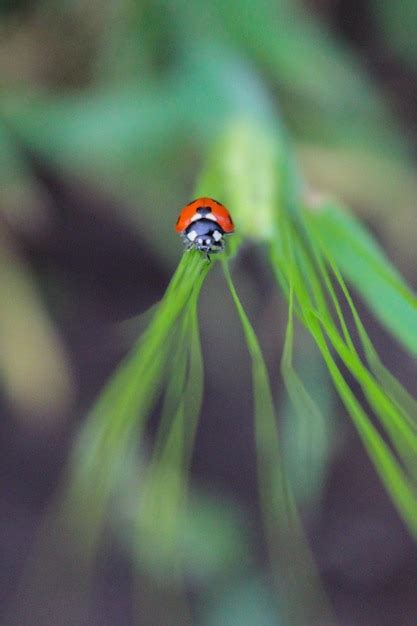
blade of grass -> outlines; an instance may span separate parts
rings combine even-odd
[[[296,234],[293,238],[294,249],[298,251],[298,259],[301,263],[301,268],[309,277],[308,283],[313,286],[317,309],[311,309],[320,320],[326,333],[330,335],[334,347],[346,366],[359,382],[366,397],[390,437],[392,442],[411,474],[416,476],[417,439],[410,425],[412,419],[408,414],[404,417],[396,405],[375,378],[370,373],[363,364],[353,344],[340,306],[326,267],[315,241],[311,237],[308,241],[297,239]],[[324,296],[325,288],[334,306],[343,334],[342,338],[334,323]],[[307,244],[312,252],[308,254]],[[316,276],[316,267],[320,275]],[[323,287],[320,282],[320,277],[323,282]],[[323,250],[323,254],[329,254]]]
[[[376,361],[376,353],[366,333],[343,279],[332,258],[320,239],[320,234],[316,232],[317,236],[316,244],[313,243],[315,256],[323,280],[337,311],[338,318],[342,326],[345,342],[341,338],[328,315],[325,324],[322,318],[323,328],[330,338],[334,347],[345,364],[360,384],[367,399],[391,440],[394,446],[411,475],[416,479],[417,441],[414,403],[396,379]],[[390,386],[386,389],[378,378],[371,374],[361,360],[352,342],[327,269],[323,258],[327,260],[347,300],[366,353],[370,354],[374,364],[379,365],[378,369],[383,375],[384,382],[388,382]],[[413,409],[411,413],[407,412],[407,408]],[[317,241],[320,248],[320,253],[317,247]]]
[[[336,364],[332,356],[319,327],[319,322],[310,318],[309,327],[321,351],[338,392],[350,415],[367,452],[383,482],[391,498],[413,537],[417,539],[417,493],[414,485],[410,483],[391,451],[369,419],[352,392]]]
[[[162,569],[158,575],[164,575],[168,572],[171,579],[175,576],[182,578],[183,566],[179,542],[183,518],[185,514],[188,472],[201,405],[203,389],[203,367],[197,317],[197,305],[198,291],[192,297],[189,308],[183,322],[183,334],[178,343],[178,350],[173,355],[172,367],[156,441],[148,471],[143,483],[142,494],[138,519],[138,548],[140,553],[144,548],[149,555],[158,555]],[[165,548],[160,545],[163,537]]]
[[[348,305],[357,329],[368,364],[376,377],[398,407],[404,411],[404,417],[411,416],[410,426],[414,428],[417,428],[417,402],[382,363],[367,333],[358,313],[348,289],[345,281],[333,257],[328,248],[320,237],[320,229],[315,221],[307,214],[307,222],[310,228],[313,228],[317,241],[320,245],[320,249],[340,287]]]
[[[333,203],[325,202],[320,207],[308,212],[308,220],[315,230],[316,238],[323,242],[323,247],[329,252],[342,273],[355,287],[375,314],[412,355],[417,355],[417,298],[394,267],[376,242],[366,230],[362,224],[346,211],[342,210]]]
[[[364,327],[348,290],[345,282],[338,269],[334,264],[331,259],[327,259],[349,305],[365,354],[367,360],[371,369],[383,387],[391,398],[403,412],[405,418],[411,417],[409,424],[415,431],[417,428],[417,402],[393,375],[382,363]]]
[[[187,544],[183,535],[189,513],[187,505],[189,467],[203,394],[203,365],[197,317],[198,288],[193,293],[177,339],[177,350],[172,355],[172,364],[159,427],[151,461],[141,482],[138,514],[135,518],[136,567],[138,571],[138,580],[142,580],[144,574],[163,585],[165,595],[169,592],[171,609],[166,614],[173,623],[191,623],[191,615],[184,589],[183,580],[187,565]],[[148,605],[155,596],[150,591],[144,595],[143,588],[137,588],[138,612],[143,615],[144,600]],[[156,606],[152,606],[152,614],[157,614]]]
[[[378,384],[362,364],[351,343],[346,344],[334,325],[322,292],[313,303],[308,285],[312,285],[315,293],[323,289],[308,251],[298,245],[287,224],[285,234],[289,248],[288,264],[285,268],[288,283],[294,285],[294,293],[299,301],[302,314],[301,318],[310,331],[322,353],[339,394],[354,422],[369,454],[386,487],[410,531],[415,535],[417,514],[417,502],[415,488],[404,473],[391,451],[365,413],[337,367],[322,333],[321,326],[329,337],[333,346],[341,357],[345,364],[358,379],[368,399],[375,410],[383,425],[387,426],[386,412],[389,408],[391,419],[393,410],[397,421],[401,417]],[[405,452],[403,447],[405,440],[409,446],[409,431],[405,438],[400,424],[401,439],[397,436],[392,437],[399,452]],[[275,266],[275,273],[284,268]],[[304,259],[303,263],[297,263],[300,257]],[[297,260],[294,250],[298,252]],[[325,287],[330,285],[325,281]]]
[[[87,545],[91,545],[91,553],[98,536],[98,529],[103,520],[104,508],[119,473],[119,467],[123,462],[125,452],[134,440],[139,445],[147,416],[158,397],[166,379],[168,363],[171,357],[172,343],[175,339],[176,325],[188,307],[194,292],[198,293],[209,267],[199,254],[185,254],[151,322],[132,353],[118,369],[87,418],[73,456],[69,472],[67,501],[64,513],[73,524],[80,524],[83,517],[85,529],[81,536]]]
[[[303,624],[310,623],[314,616],[326,614],[330,624],[332,619],[302,530],[291,489],[286,477],[280,448],[277,424],[267,370],[256,335],[240,301],[232,280],[226,259],[222,259],[224,274],[241,323],[251,358],[254,396],[255,434],[258,462],[260,502],[275,580],[281,590],[280,601],[290,624]]]
[[[329,410],[329,402],[319,407],[294,367],[294,304],[293,285],[289,292],[288,319],[281,362],[281,370],[285,386],[288,393],[288,398],[295,410],[291,416],[291,423],[284,424],[285,447],[284,452],[289,473],[301,479],[297,481],[298,490],[303,500],[313,498],[317,495],[318,481],[322,477],[329,451],[329,417],[324,414],[325,409]],[[311,361],[306,368],[311,369]],[[316,490],[313,485],[317,485]]]

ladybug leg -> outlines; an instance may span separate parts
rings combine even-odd
[[[211,263],[211,259],[209,253],[209,251],[207,251],[206,254],[206,256],[208,263]]]
[[[186,251],[190,251],[194,246],[194,243],[188,239],[189,238],[185,235],[184,234],[180,235],[182,236],[183,243]]]

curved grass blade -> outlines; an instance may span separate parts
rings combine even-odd
[[[417,492],[415,486],[410,482],[386,443],[373,425],[346,382],[331,354],[317,321],[310,319],[309,327],[319,347],[327,365],[331,376],[342,400],[350,415],[367,452],[384,484],[393,502],[413,537],[417,540]]]
[[[408,392],[386,367],[382,363],[363,325],[343,278],[331,259],[327,259],[345,297],[350,309],[369,365],[374,374],[391,398],[403,412],[405,418],[409,418],[409,424],[415,431],[417,428],[417,400],[411,396]]]
[[[334,204],[328,202],[322,204],[319,208],[309,212],[308,219],[318,232],[324,248],[328,251],[343,274],[355,287],[375,314],[411,354],[417,355],[417,298],[388,259],[382,250],[360,222],[347,212],[342,210]]]
[[[284,226],[283,236],[288,254],[286,266],[274,266],[275,272],[286,271],[286,282],[293,285],[294,295],[299,303],[300,317],[313,336],[324,358],[337,390],[356,426],[366,448],[392,499],[413,536],[417,528],[417,495],[414,483],[404,472],[397,460],[360,405],[343,377],[332,356],[324,337],[323,332],[327,334],[333,347],[351,372],[358,380],[370,404],[386,430],[406,466],[411,469],[412,460],[415,456],[415,444],[414,433],[404,427],[404,421],[397,407],[360,360],[351,340],[346,339],[347,328],[340,307],[335,308],[342,327],[342,333],[336,328],[325,297],[326,289],[331,302],[338,301],[326,272],[322,259],[318,254],[313,240],[301,240],[293,233],[291,225],[287,222]]]
[[[145,549],[151,559],[155,553],[160,559],[159,577],[169,575],[171,582],[176,576],[181,578],[183,574],[183,561],[180,543],[183,516],[186,515],[186,498],[189,467],[203,394],[203,365],[197,318],[197,291],[193,296],[183,322],[182,335],[178,343],[178,348],[173,357],[160,423],[150,465],[144,479],[137,523],[137,542],[139,554]]]
[[[323,244],[322,249],[318,249],[318,242],[310,238],[309,242],[315,263],[311,260],[305,245],[299,246],[299,257],[302,261],[302,267],[304,271],[308,270],[309,282],[313,285],[318,307],[313,313],[321,320],[325,332],[330,336],[334,347],[350,371],[358,381],[368,401],[378,417],[412,476],[416,476],[417,437],[416,437],[413,417],[407,414],[403,415],[404,409],[400,410],[396,404],[385,390],[363,364],[353,344],[340,306],[325,264],[324,259],[330,256]],[[324,297],[324,290],[326,290],[334,307],[342,330],[343,339],[334,323],[333,319]],[[316,276],[316,267],[321,277]],[[402,386],[397,380],[397,388]],[[320,283],[320,277],[323,282],[323,287]]]
[[[355,306],[345,281],[333,257],[320,237],[320,229],[307,213],[307,222],[314,231],[317,241],[320,245],[320,250],[342,291],[350,310],[368,363],[370,368],[383,387],[391,398],[404,413],[404,417],[409,418],[410,425],[413,429],[417,428],[417,402],[382,363],[368,335]],[[327,281],[331,284],[329,277]]]
[[[343,328],[345,339],[345,345],[329,319],[323,327],[330,338],[334,347],[345,364],[358,381],[368,401],[390,438],[394,446],[414,480],[417,480],[417,460],[416,403],[397,380],[382,365],[365,330],[342,277],[330,254],[320,239],[320,233],[316,231],[317,239],[323,259],[316,248],[315,252],[320,271],[328,291],[335,306],[339,320]],[[325,258],[341,288],[351,311],[366,355],[376,369],[373,376],[368,370],[361,360],[350,338],[347,327],[326,267],[323,258]]]
[[[241,303],[232,281],[227,261],[223,259],[223,268],[227,284],[239,316],[252,362],[255,424],[255,434],[258,462],[258,473],[261,508],[275,581],[280,589],[280,607],[291,625],[311,623],[314,617],[326,615],[330,624],[332,619],[302,530],[291,489],[286,477],[280,447],[278,430],[267,370],[256,335]]]
[[[183,580],[187,565],[187,548],[183,535],[189,513],[187,506],[187,489],[190,463],[203,393],[203,365],[197,315],[197,303],[199,290],[194,290],[177,339],[177,348],[173,355],[157,437],[149,466],[141,483],[138,514],[135,518],[135,535],[136,567],[140,581],[146,573],[150,579],[162,584],[164,597],[169,596],[170,611],[163,610],[165,622],[169,618],[171,624],[191,623],[191,615],[185,594]],[[151,584],[144,595],[143,588],[137,588],[138,611],[143,617],[144,603],[150,603],[154,595]],[[152,614],[157,615],[160,600],[153,598]]]
[[[147,417],[165,384],[177,327],[192,301],[193,294],[197,295],[209,268],[208,264],[197,254],[191,253],[184,256],[150,324],[132,353],[118,369],[90,413],[73,457],[68,480],[69,485],[65,512],[72,523],[84,525],[83,541],[93,550],[108,499],[117,481],[127,451],[132,444],[139,445]]]
[[[318,487],[322,482],[323,473],[327,464],[331,434],[329,393],[330,389],[321,390],[321,402],[319,406],[295,369],[293,361],[294,355],[294,306],[293,285],[289,292],[288,320],[281,363],[281,370],[289,401],[295,409],[291,415],[291,423],[284,423],[283,441],[285,445],[284,452],[286,466],[290,475],[301,478],[294,484],[297,497],[301,497],[303,501],[317,497]],[[311,361],[308,366],[311,371]]]
[[[64,490],[53,504],[41,529],[15,602],[11,608],[11,624],[26,623],[27,619],[18,618],[25,610],[24,599],[33,603],[35,598],[42,598],[53,583],[51,579],[67,565],[67,570],[61,574],[69,578],[71,586],[77,594],[81,623],[88,603],[88,590],[93,568],[96,550],[111,499],[119,488],[125,489],[126,464],[130,462],[132,453],[139,447],[147,418],[170,374],[176,375],[168,366],[172,361],[172,349],[177,338],[176,333],[186,319],[191,330],[191,341],[186,351],[190,361],[188,378],[196,394],[186,407],[194,407],[188,432],[193,436],[202,390],[202,366],[196,321],[196,304],[203,281],[210,267],[198,254],[191,253],[184,256],[146,331],[131,354],[117,370],[90,413],[71,461]],[[191,444],[184,458],[189,461]],[[62,543],[63,535],[68,539],[68,546]],[[72,569],[75,561],[78,568]]]

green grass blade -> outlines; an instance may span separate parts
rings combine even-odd
[[[336,307],[336,314],[342,327],[342,333],[336,327],[325,297],[327,291],[331,303],[337,301],[327,270],[314,241],[310,239],[305,240],[295,237],[291,225],[286,224],[283,236],[287,238],[287,265],[274,268],[277,275],[280,271],[286,271],[288,284],[293,285],[294,295],[298,300],[302,320],[313,336],[324,358],[337,390],[358,430],[365,446],[396,506],[411,532],[415,535],[417,514],[417,502],[415,484],[406,474],[390,449],[369,419],[345,381],[331,354],[323,333],[327,335],[332,346],[361,385],[366,397],[389,436],[395,448],[411,475],[415,476],[416,441],[415,434],[397,406],[362,362],[352,342],[346,339],[347,328],[340,306]]]
[[[380,359],[371,341],[361,320],[348,289],[346,283],[337,266],[334,260],[325,247],[321,244],[321,251],[325,255],[326,260],[342,291],[350,310],[368,363],[371,370],[389,396],[404,413],[404,417],[409,419],[410,426],[414,429],[417,428],[417,402],[383,364]]]
[[[285,410],[286,420],[283,435],[285,462],[290,476],[296,478],[294,486],[296,495],[304,501],[314,499],[317,495],[318,489],[322,479],[329,453],[331,427],[329,412],[330,402],[328,384],[324,384],[323,373],[320,378],[320,407],[309,391],[294,366],[294,305],[293,288],[291,287],[289,295],[289,301],[288,320],[281,363],[281,371],[291,405]],[[311,374],[311,361],[313,357],[309,351],[309,362],[307,367]],[[315,363],[317,369],[320,363]],[[289,412],[290,420],[286,417]],[[290,411],[293,406],[295,411]],[[326,372],[326,381],[328,377]]]
[[[167,373],[167,365],[170,361],[176,337],[177,325],[181,323],[181,316],[187,313],[189,305],[196,299],[210,265],[196,253],[185,254],[151,322],[132,353],[117,370],[88,416],[73,456],[68,479],[68,518],[78,525],[85,517],[85,541],[93,546],[98,536],[98,530],[103,518],[104,508],[115,485],[127,451],[134,440],[138,446],[149,413],[165,384]],[[77,521],[73,520],[75,510]]]
[[[417,539],[417,491],[415,486],[408,480],[398,462],[381,436],[371,422],[346,382],[333,358],[319,326],[319,322],[311,317],[309,327],[326,362],[330,374],[342,400],[350,415],[367,452],[400,514],[413,537]]]
[[[197,292],[192,297],[187,314],[183,321],[183,334],[179,338],[177,351],[173,353],[172,364],[160,425],[148,472],[143,482],[139,514],[137,520],[137,542],[139,555],[145,555],[147,563],[159,578],[168,576],[172,580],[175,576],[180,580],[183,573],[184,557],[181,547],[181,534],[187,512],[186,503],[188,472],[203,394],[203,366],[197,319]]]
[[[323,243],[323,247],[327,249],[344,276],[353,284],[375,314],[412,355],[417,355],[417,297],[410,289],[375,241],[360,222],[347,212],[342,210],[334,204],[328,202],[308,213],[308,219]]]
[[[396,379],[381,364],[365,330],[342,277],[328,250],[320,239],[320,232],[315,230],[320,251],[315,246],[315,253],[323,280],[337,311],[337,315],[343,329],[344,341],[340,336],[330,317],[321,318],[322,326],[340,357],[359,383],[368,401],[383,425],[397,451],[411,475],[417,478],[416,460],[417,458],[416,403]],[[325,257],[342,290],[351,310],[366,356],[376,370],[373,375],[362,362],[352,342],[327,269],[323,259]],[[320,253],[324,255],[322,259]]]
[[[277,424],[267,370],[256,335],[241,303],[233,283],[227,262],[224,258],[223,267],[225,277],[241,323],[251,358],[254,396],[255,436],[257,452],[260,501],[267,539],[275,575],[281,590],[281,608],[287,615],[289,624],[307,624],[317,612],[322,615],[327,612],[327,603],[322,591],[302,529],[295,505],[291,488],[286,478],[280,446]]]

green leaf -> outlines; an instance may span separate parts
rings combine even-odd
[[[266,586],[261,579],[246,579],[237,586],[229,586],[209,601],[202,622],[203,626],[280,626],[284,624],[277,611],[274,600]]]
[[[86,525],[86,533],[82,540],[93,550],[102,523],[104,511],[118,478],[125,456],[131,445],[133,435],[138,445],[147,419],[166,383],[168,371],[167,364],[171,362],[172,350],[177,337],[176,333],[196,302],[203,281],[210,266],[196,253],[185,254],[151,322],[132,353],[118,369],[91,410],[74,451],[68,477],[68,499],[65,506],[70,520],[83,520]],[[170,399],[167,406],[173,406]],[[185,346],[179,346],[183,352]],[[172,385],[175,389],[175,380]]]
[[[295,345],[293,311],[293,295],[291,291],[287,327],[281,364],[281,369],[287,393],[281,411],[285,418],[282,429],[283,448],[285,463],[297,501],[310,506],[317,505],[317,501],[320,497],[333,442],[333,434],[337,424],[334,413],[334,391],[324,363],[314,343],[300,325],[297,330],[302,342],[298,341],[298,350]],[[294,363],[294,352],[296,356],[296,367]]]
[[[293,494],[285,472],[268,373],[256,335],[240,300],[232,280],[227,260],[223,259],[224,274],[242,326],[251,359],[254,403],[255,437],[257,453],[260,501],[273,571],[278,589],[282,614],[287,616],[289,623],[300,624],[308,623],[317,610],[331,622],[332,618],[306,542],[298,515]]]
[[[321,331],[316,323],[310,318],[309,327],[317,343],[328,366],[330,374],[342,400],[348,411],[367,451],[386,488],[412,535],[417,539],[417,493],[416,486],[406,476],[397,460],[377,430],[373,425],[346,382],[340,370],[331,354]]]
[[[399,512],[413,535],[417,533],[417,493],[415,477],[416,437],[412,416],[404,416],[397,398],[392,397],[393,385],[386,391],[362,362],[350,336],[340,303],[331,281],[325,261],[330,255],[329,249],[324,244],[315,228],[308,230],[309,222],[297,219],[292,222],[283,214],[281,220],[281,245],[276,253],[274,244],[271,258],[277,279],[283,284],[292,309],[292,298],[294,293],[294,308],[312,335],[324,359],[335,386],[355,425],[367,451]],[[359,383],[368,401],[390,438],[395,450],[400,456],[406,471],[371,421],[342,374],[331,352],[332,347]],[[334,271],[338,272],[337,266],[333,264]],[[337,327],[334,317],[339,321]]]
[[[260,0],[255,3],[245,3],[244,8],[239,0],[232,0],[226,3],[219,0],[210,3],[210,8],[203,0],[193,3],[194,11],[204,15],[204,20],[200,20],[200,28],[207,30],[207,22],[214,29],[219,30],[262,68],[272,83],[279,88],[279,97],[284,116],[292,130],[298,137],[330,145],[349,146],[409,159],[411,150],[379,92],[352,52],[333,36],[332,32],[310,13],[288,0]]]
[[[415,70],[417,66],[417,43],[416,39],[417,23],[417,14],[416,5],[414,0],[403,0],[398,3],[394,3],[387,0],[371,0],[371,6],[378,21],[381,30],[388,44],[400,57],[409,67]]]
[[[330,252],[332,257],[344,276],[349,280],[382,323],[403,345],[412,355],[417,355],[417,298],[388,259],[383,251],[363,225],[352,215],[330,202],[326,202],[316,209],[306,212],[306,216],[322,246]]]

